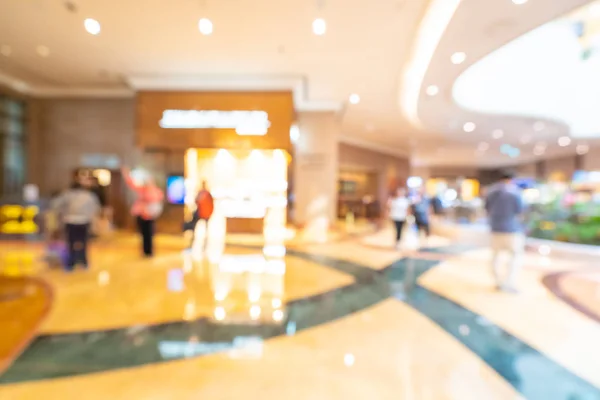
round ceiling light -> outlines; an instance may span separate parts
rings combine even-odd
[[[211,35],[213,32],[213,24],[210,19],[205,18],[201,18],[198,23],[198,28],[200,32],[204,35]]]
[[[540,132],[544,130],[545,128],[545,123],[541,121],[538,121],[534,123],[533,127],[536,132]]]
[[[434,85],[429,85],[426,90],[426,94],[429,96],[435,96],[439,93],[439,89],[438,86]]]
[[[558,139],[558,142],[559,146],[564,147],[566,147],[570,145],[572,141],[572,139],[571,138],[567,136],[563,136]]]
[[[497,140],[501,139],[504,135],[504,131],[501,129],[497,129],[492,132],[492,137]]]
[[[351,94],[349,98],[349,102],[352,104],[358,104],[360,101],[360,96],[357,94]]]
[[[101,27],[100,23],[96,20],[91,18],[87,18],[84,22],[84,26],[87,32],[93,35],[98,35],[101,31]]]
[[[325,34],[326,32],[326,24],[325,20],[321,18],[318,18],[313,21],[312,25],[313,33],[320,36]]]
[[[512,0],[512,2],[516,5],[522,5],[528,2],[528,0]]]
[[[466,59],[466,54],[463,52],[455,52],[451,57],[451,62],[456,65],[462,64]]]
[[[468,122],[464,124],[463,129],[465,132],[470,133],[476,130],[476,124],[472,122]]]
[[[589,151],[589,146],[585,144],[581,144],[576,147],[576,151],[578,155],[583,155],[588,153]]]

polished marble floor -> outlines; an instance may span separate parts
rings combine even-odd
[[[284,252],[277,246],[262,247],[250,238],[230,238],[227,245],[207,249],[206,254],[186,251],[182,238],[159,237],[156,259],[149,260],[139,257],[136,237],[121,234],[96,241],[91,249],[92,268],[69,274],[47,267],[42,260],[43,246],[33,243],[0,243],[0,351],[0,399],[232,399],[253,398],[276,399],[478,399],[600,400],[600,327],[597,316],[598,281],[593,260],[567,260],[528,254],[520,281],[521,295],[496,293],[488,268],[489,252],[485,249],[456,245],[435,237],[419,251],[413,241],[399,251],[393,248],[388,230],[371,234],[351,237],[336,236],[334,241],[319,244],[293,240]]]

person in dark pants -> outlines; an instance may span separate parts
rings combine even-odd
[[[136,217],[138,229],[142,237],[143,256],[150,257],[154,255],[153,239],[154,235],[154,222],[160,215],[162,210],[164,195],[163,191],[155,185],[153,179],[149,176],[145,176],[140,182],[136,182],[131,176],[129,169],[123,167],[122,174],[129,187],[136,192],[137,198],[131,210],[132,215]]]
[[[430,235],[430,212],[431,204],[430,200],[426,195],[425,190],[422,188],[419,192],[414,201],[412,207],[412,212],[414,216],[415,220],[415,224],[419,233],[425,236],[426,244]],[[421,235],[418,236],[421,238]]]
[[[100,211],[100,205],[96,197],[88,190],[82,186],[79,182],[75,182],[70,189],[65,192],[56,202],[56,206],[65,226],[65,230],[68,247],[68,261],[66,267],[68,271],[72,271],[77,263],[81,263],[85,269],[89,266],[87,254],[90,224]]]
[[[400,248],[402,239],[402,233],[408,214],[410,206],[410,202],[406,195],[406,190],[403,188],[398,188],[394,196],[388,202],[388,211],[390,219],[393,221],[396,232],[396,245],[398,249]]]

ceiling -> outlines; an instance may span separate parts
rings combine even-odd
[[[490,115],[460,108],[452,96],[453,86],[458,77],[477,61],[513,39],[583,4],[585,0],[532,0],[518,7],[509,0],[320,0],[315,1],[233,0],[72,0],[69,4],[62,0],[0,0],[0,82],[37,96],[130,96],[134,90],[153,89],[236,90],[292,89],[299,110],[329,110],[341,112],[342,141],[392,153],[412,154],[416,164],[493,166],[519,161],[500,154],[492,148],[484,155],[475,152],[480,142],[488,140],[494,128],[516,133],[528,129],[538,118],[500,114]],[[101,22],[102,30],[96,37],[87,33],[82,25],[85,18],[93,18]],[[210,18],[215,28],[211,36],[203,36],[198,30],[199,18]],[[568,125],[548,119],[546,131],[558,135],[568,132]],[[327,33],[321,37],[313,34],[311,24],[316,17],[327,21]],[[451,64],[450,57],[456,51],[466,52],[466,61],[460,65]],[[424,88],[433,84],[439,86],[439,95],[432,97],[425,95]],[[461,128],[468,120],[477,123],[476,131],[466,134]],[[353,92],[360,95],[360,104],[350,104],[348,98]]]

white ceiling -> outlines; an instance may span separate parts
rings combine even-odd
[[[582,0],[532,0],[518,7],[509,0],[316,0],[73,0],[77,12],[68,11],[63,0],[0,0],[0,46],[10,47],[10,55],[0,55],[0,81],[36,95],[108,96],[130,95],[133,89],[155,88],[220,89],[293,89],[299,109],[341,110],[344,141],[392,152],[405,153],[410,150],[417,155],[415,162],[428,164],[497,165],[513,161],[492,152],[486,157],[474,157],[474,149],[497,127],[516,132],[531,126],[532,119],[499,115],[489,116],[461,110],[453,100],[451,94],[454,81],[473,63],[509,41],[586,2]],[[449,2],[456,2],[456,13],[447,15],[449,23],[439,43],[433,43],[429,59],[422,63],[421,80],[405,79],[407,70],[422,44],[418,32],[431,36],[431,32],[423,31],[424,16],[440,1],[448,9]],[[409,119],[400,100],[406,87],[412,87],[419,122]],[[99,36],[93,36],[84,31],[83,20],[89,17],[97,19],[103,27]],[[208,37],[198,33],[197,22],[202,17],[210,18],[214,25],[214,33]],[[311,23],[318,16],[327,21],[327,32],[323,37],[312,34]],[[454,51],[467,52],[467,62],[458,67],[450,63],[449,58]],[[431,98],[421,94],[430,83],[440,86],[440,95]],[[461,132],[462,123],[473,120],[479,127],[472,135]],[[362,99],[358,105],[347,104],[350,93],[358,93]],[[564,131],[566,126],[549,121],[548,130]],[[49,49],[48,57],[38,55],[39,45]]]

